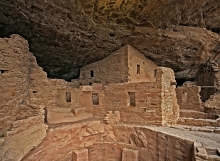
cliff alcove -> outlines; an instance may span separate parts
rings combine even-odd
[[[220,161],[220,22],[220,0],[70,0],[0,0],[0,161],[131,161],[154,161],[158,160],[175,161]]]
[[[7,37],[11,34],[19,34],[29,41],[30,47],[30,51],[35,55],[40,66],[47,72],[49,77],[54,78],[63,78],[67,80],[78,77],[80,67],[104,58],[117,49],[128,43],[137,49],[147,57],[154,61],[157,65],[169,67],[173,69],[179,79],[189,79],[194,76],[196,70],[209,59],[219,52],[219,39],[218,35],[220,26],[219,21],[219,0],[188,0],[184,1],[178,0],[169,0],[165,1],[157,0],[86,0],[82,1],[76,0],[65,0],[61,2],[57,0],[33,0],[29,1],[11,0],[1,0],[0,17],[0,37]]]

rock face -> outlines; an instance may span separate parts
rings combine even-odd
[[[0,157],[0,161],[20,161],[51,160],[58,161],[77,160],[102,161],[109,160],[122,161],[147,160],[151,161],[160,160],[178,160],[182,161],[189,160],[214,159],[219,160],[219,139],[220,121],[219,116],[212,111],[209,113],[194,111],[181,111],[182,121],[178,122],[186,126],[175,125],[179,116],[179,105],[177,104],[175,86],[175,79],[173,70],[165,67],[155,67],[155,64],[150,63],[152,68],[148,67],[148,71],[144,72],[139,66],[147,65],[147,61],[143,61],[143,56],[137,53],[134,60],[128,63],[131,71],[136,71],[135,73],[129,72],[134,81],[130,82],[113,83],[108,85],[97,84],[75,87],[75,83],[57,79],[48,79],[45,72],[37,65],[35,57],[29,52],[27,41],[18,35],[11,35],[10,38],[0,39],[0,82],[1,80],[0,111],[1,116]],[[199,90],[193,92],[187,88],[193,87],[195,82],[187,83],[186,88],[180,89],[180,96],[182,91],[187,92],[191,95],[196,95],[196,101]],[[142,78],[141,74],[146,73],[146,78],[154,72],[154,79],[149,79],[153,82],[139,82],[137,78]],[[218,66],[214,66],[215,78],[211,80],[215,86],[219,87],[218,70]],[[182,102],[187,104],[181,105],[183,109],[188,109],[188,104],[192,100],[180,97]],[[212,97],[210,102],[215,102],[219,95]],[[172,126],[174,128],[158,126]],[[208,82],[206,81],[201,81],[202,84]],[[194,107],[196,111],[199,108]],[[205,74],[199,74],[205,76]]]
[[[175,71],[178,79],[190,79],[194,77],[194,71],[198,69],[200,65],[204,63],[215,54],[219,54],[219,40],[218,35],[220,26],[219,22],[220,16],[219,10],[220,4],[219,0],[212,0],[208,1],[204,0],[188,0],[184,1],[178,0],[157,0],[153,1],[133,0],[116,0],[112,1],[106,0],[86,0],[82,1],[74,0],[65,0],[61,2],[57,0],[14,1],[10,0],[2,0],[0,3],[0,23],[1,37],[8,36],[13,33],[19,34],[26,38],[30,43],[30,49],[37,58],[38,62],[48,74],[49,77],[64,78],[68,80],[79,76],[79,68],[85,65],[101,59],[107,56],[112,52],[124,45],[129,44],[137,49],[147,57],[154,61],[157,65],[169,67]]]

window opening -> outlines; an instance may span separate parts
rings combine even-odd
[[[94,77],[94,71],[92,69],[90,72],[90,77]]]
[[[92,99],[93,105],[99,105],[99,97],[98,93],[93,93],[92,95]]]
[[[187,103],[188,101],[188,93],[187,92],[183,92],[182,95],[182,103]]]
[[[129,102],[130,106],[131,106],[135,107],[136,105],[135,96],[135,92],[128,92],[129,98]]]
[[[70,92],[66,92],[66,102],[71,102],[71,93]]]
[[[7,73],[9,71],[7,70],[0,70],[0,75],[4,73]]]
[[[156,77],[157,71],[155,68],[154,73],[154,77]]]
[[[140,74],[140,65],[137,64],[137,74]]]

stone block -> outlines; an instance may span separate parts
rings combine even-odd
[[[217,121],[215,120],[206,119],[208,120],[204,120],[204,126],[215,126],[213,127],[217,126]]]
[[[200,127],[193,127],[192,126],[191,131],[198,131]]]
[[[138,161],[138,154],[139,154],[138,150],[131,149],[127,148],[124,148],[122,152],[122,161]]]
[[[203,147],[198,147],[196,148],[197,150],[197,156],[201,157],[203,159],[208,159],[208,155],[206,149]]]
[[[79,150],[76,150],[72,152],[72,161],[88,161],[88,149],[83,149]]]
[[[220,156],[220,148],[217,148],[217,155]]]
[[[209,161],[220,161],[220,157],[216,155],[209,155]]]
[[[214,132],[214,129],[211,129],[206,127],[202,127],[198,129],[198,131],[207,132]]]
[[[191,118],[185,118],[185,121],[186,125],[191,125],[193,119]]]
[[[213,131],[216,133],[220,134],[220,128],[217,128]]]
[[[203,126],[203,121],[200,119],[192,119],[191,121],[191,125],[198,126]]]

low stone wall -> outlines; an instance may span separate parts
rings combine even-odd
[[[219,116],[215,114],[211,113],[199,112],[200,111],[186,110],[180,110],[180,117],[192,118],[197,119],[212,119],[214,120],[219,118]]]
[[[177,98],[180,109],[181,110],[189,110],[202,111],[202,106],[201,108],[202,101],[201,101],[199,92],[201,91],[201,87],[197,86],[191,86],[193,85],[188,86],[187,85],[180,87],[176,88]]]
[[[80,123],[73,125],[65,125],[61,127],[52,127],[48,130],[48,134],[45,140],[27,156],[23,159],[24,161],[39,160],[46,160],[61,161],[70,160],[74,157],[82,158],[81,153],[88,155],[88,161],[108,161],[112,160],[117,161],[140,161],[138,160],[146,161],[165,160],[174,161],[179,160],[184,161],[188,161],[192,160],[193,156],[193,142],[167,134],[145,127],[134,127],[130,125],[115,125],[114,127],[96,122],[91,121],[89,122]],[[84,154],[84,159],[87,158]]]
[[[181,117],[180,119],[179,117],[178,124],[184,125],[199,126],[209,126],[216,127],[220,127],[220,118],[215,120],[209,119],[201,119],[187,118]]]

